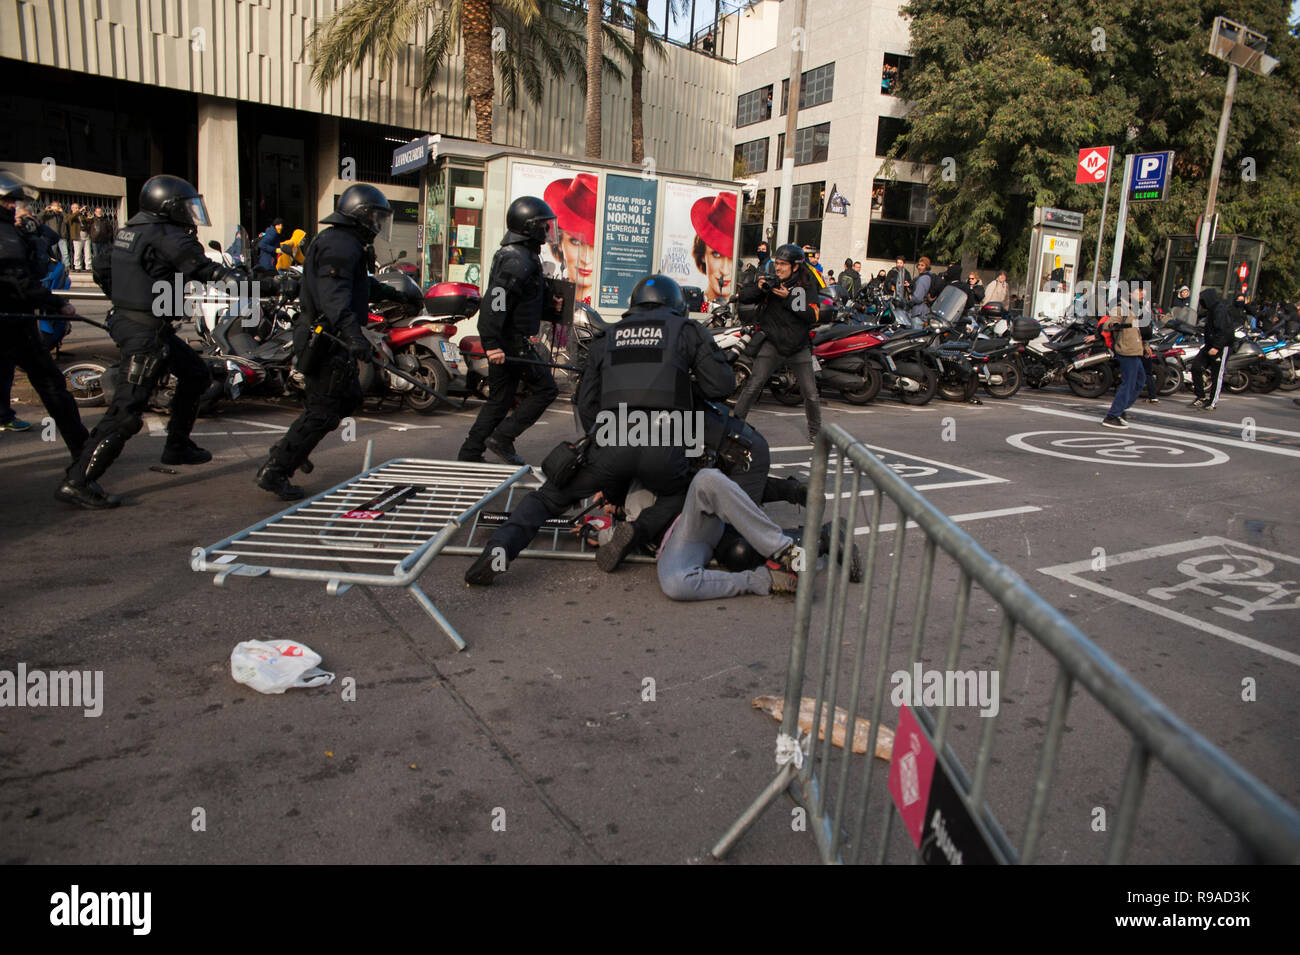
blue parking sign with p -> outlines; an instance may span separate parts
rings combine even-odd
[[[1134,157],[1132,177],[1129,186],[1129,201],[1152,201],[1161,200],[1165,197],[1173,155],[1172,151],[1154,153],[1139,154]]]

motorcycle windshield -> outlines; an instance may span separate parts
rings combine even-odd
[[[954,285],[948,285],[937,297],[931,308],[932,317],[937,318],[945,324],[950,324],[960,317],[965,308],[967,299],[967,293],[959,287]]]

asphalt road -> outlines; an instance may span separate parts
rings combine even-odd
[[[751,706],[753,697],[783,693],[794,603],[760,596],[686,605],[668,601],[643,563],[605,576],[591,562],[520,559],[488,592],[463,586],[468,557],[439,557],[420,583],[470,644],[460,654],[415,603],[395,590],[355,588],[338,598],[307,582],[233,578],[222,588],[190,568],[190,553],[276,513],[280,503],[251,483],[257,466],[296,413],[292,407],[250,400],[199,422],[195,436],[215,460],[174,475],[154,472],[164,423],[153,415],[102,483],[127,501],[114,512],[82,513],[51,499],[67,453],[39,432],[0,434],[0,472],[4,477],[0,669],[103,671],[103,715],[67,708],[0,708],[0,842],[6,862],[695,862],[772,776],[776,722]],[[863,409],[828,400],[824,416],[866,443],[997,558],[1010,566],[1188,724],[1294,805],[1300,801],[1300,626],[1300,500],[1291,489],[1300,452],[1300,412],[1287,396],[1227,396],[1212,417],[1187,410],[1188,396],[1133,407],[1126,433],[1098,427],[1104,404],[1053,391],[1025,392],[1008,402],[911,408],[884,397]],[[1047,862],[1101,862],[1109,834],[1094,829],[1097,807],[1114,814],[1130,744],[1103,708],[1076,692],[1038,858]],[[1001,712],[989,800],[1013,843],[1023,828],[1056,671],[1051,655],[1022,636],[1001,685]],[[437,415],[358,413],[351,442],[336,432],[315,453],[316,473],[298,478],[314,493],[359,472],[366,440],[377,462],[399,457],[453,458],[476,407]],[[1131,862],[1228,862],[1237,858],[1232,838],[1165,770],[1152,768]],[[302,639],[340,679],[332,686],[263,696],[231,680],[229,654],[240,639]],[[813,838],[791,827],[791,803],[782,799],[733,851],[732,863],[814,862]],[[810,457],[801,411],[762,401],[751,419],[769,438],[782,473],[801,473]],[[943,666],[955,574],[941,560],[923,648],[927,666]],[[997,635],[993,603],[977,591],[959,666],[991,667]],[[568,405],[557,403],[517,445],[533,464],[574,427]],[[955,711],[953,745],[969,766],[981,721],[973,709]],[[916,576],[907,564],[896,632],[910,636]],[[78,329],[67,357],[104,353],[102,335]],[[798,523],[796,508],[776,504],[770,511],[784,525]],[[897,530],[881,534],[881,559],[891,552]],[[39,422],[40,406],[21,404],[18,415]]]

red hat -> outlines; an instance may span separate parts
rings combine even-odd
[[[729,258],[733,257],[734,249],[734,232],[736,217],[736,193],[723,192],[713,197],[701,198],[694,203],[691,209],[691,222],[698,235],[708,247]]]
[[[571,179],[560,179],[549,184],[544,191],[544,201],[556,212],[558,228],[577,236],[587,245],[594,245],[598,181],[594,174],[582,173]]]

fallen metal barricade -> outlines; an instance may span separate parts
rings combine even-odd
[[[908,529],[919,527],[924,537],[908,667],[919,665],[939,550],[959,568],[951,633],[943,664],[949,674],[957,669],[974,583],[1002,609],[995,667],[1005,685],[1017,627],[1056,658],[1057,668],[1023,838],[1017,847],[1005,834],[986,797],[1002,707],[983,720],[973,780],[947,742],[953,706],[945,699],[935,716],[927,705],[897,710],[901,722],[907,719],[912,749],[898,757],[905,733],[895,735],[885,806],[873,849],[874,862],[885,863],[896,816],[909,830],[914,861],[1032,863],[1043,839],[1043,823],[1061,749],[1072,690],[1079,685],[1127,734],[1132,741],[1119,793],[1117,818],[1109,828],[1108,863],[1124,863],[1131,844],[1151,762],[1163,767],[1225,824],[1258,861],[1300,862],[1300,813],[1185,724],[1106,655],[1075,626],[840,427],[824,426],[814,446],[803,549],[815,554],[830,480],[830,519],[857,527],[859,500],[869,498],[865,584],[854,628],[846,630],[849,560],[839,567],[833,552],[827,565],[820,661],[806,676],[817,684],[806,737],[801,738],[800,709],[813,625],[815,572],[800,574],[782,722],[777,741],[778,774],[711,850],[721,859],[772,802],[788,790],[805,813],[823,862],[861,862],[869,846],[868,807],[880,787],[872,786]],[[892,532],[893,559],[881,628],[871,635],[873,583],[881,537]],[[916,757],[928,742],[933,760],[929,805],[916,790]],[[845,679],[848,698],[842,755],[832,760],[833,723]],[[860,707],[871,707],[868,737],[861,765],[854,764],[854,739]],[[919,803],[926,837],[897,806]],[[896,526],[880,522],[886,498],[900,511]],[[944,789],[944,817],[929,818],[940,788]],[[852,659],[852,673],[840,669],[845,655]]]
[[[404,587],[449,636],[458,649],[465,649],[465,641],[419,586],[417,581],[438,554],[449,552],[448,544],[492,499],[529,474],[531,468],[452,461],[398,458],[371,468],[368,449],[362,473],[206,548],[192,550],[192,570],[215,573],[214,584],[223,587],[230,576],[282,578],[325,582],[328,595],[339,596],[353,586]],[[368,571],[352,570],[360,564]]]

